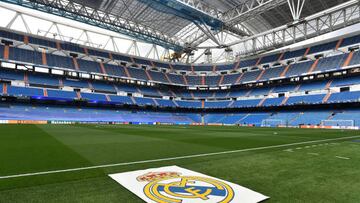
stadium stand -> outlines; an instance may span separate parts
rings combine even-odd
[[[84,72],[104,74],[117,77],[125,78],[129,76],[134,79],[148,82],[153,81],[172,86],[152,87],[142,85],[121,83],[114,81],[102,81],[101,79],[70,77],[5,68],[1,68],[0,75],[0,81],[11,83],[1,84],[2,96],[28,97],[32,99],[63,100],[72,101],[80,99],[93,103],[147,106],[171,108],[218,109],[242,109],[264,107],[274,107],[304,105],[337,104],[359,101],[360,93],[355,87],[360,83],[357,76],[317,81],[298,82],[294,84],[281,84],[268,87],[236,87],[243,84],[303,76],[313,72],[322,73],[332,71],[342,70],[345,64],[355,66],[360,64],[360,52],[344,53],[335,52],[315,61],[310,59],[302,60],[306,54],[313,55],[324,52],[330,53],[335,47],[336,42],[331,42],[314,46],[309,49],[295,50],[252,59],[242,60],[235,64],[203,65],[168,64],[129,56],[109,53],[68,43],[61,43],[61,48],[65,51],[69,51],[87,55],[79,58],[55,52],[42,54],[40,51],[9,46],[9,60],[4,57],[4,45],[0,45],[0,56],[4,62],[28,63],[43,67],[52,67]],[[260,124],[265,114],[254,115],[244,114],[242,118],[227,115],[220,119],[208,118],[211,122],[217,121],[229,124]],[[221,85],[228,85],[232,87],[222,90],[187,90],[173,86],[202,86],[217,87]],[[50,40],[31,38],[29,42],[51,48],[58,47]],[[350,46],[355,43],[359,43],[358,36],[343,39],[341,46]],[[0,36],[8,39],[17,40],[22,38],[19,34],[7,32],[1,32]],[[290,65],[274,64],[278,61],[292,59],[302,59]],[[110,58],[110,54],[114,61],[104,62],[94,61],[91,56]],[[301,115],[294,124],[302,123],[309,115]],[[241,73],[232,71],[236,68],[251,68]],[[188,71],[187,75],[181,75],[176,72],[171,71],[171,68],[178,71]],[[199,71],[212,73],[199,76],[194,74]],[[229,71],[219,75],[215,71]],[[274,119],[282,119],[280,112]],[[346,91],[335,88],[348,88]],[[21,84],[11,84],[15,81]],[[319,123],[317,118],[313,123]],[[259,70],[256,66],[264,67]],[[270,66],[263,66],[265,64],[270,64]],[[162,67],[164,71],[157,69]],[[170,97],[176,99],[171,101]]]

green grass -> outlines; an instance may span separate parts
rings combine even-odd
[[[0,179],[0,202],[142,202],[141,200],[108,177],[107,174],[164,166],[175,165],[233,182],[271,197],[267,202],[360,202],[360,143],[349,140],[322,142],[311,144],[218,155],[115,167],[35,176],[4,179]],[[234,150],[277,145],[360,135],[358,131],[285,129],[222,127],[148,126],[110,126],[88,125],[0,125],[0,176],[91,166],[97,165],[139,161]],[[349,161],[335,156],[350,157]]]

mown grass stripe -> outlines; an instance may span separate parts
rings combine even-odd
[[[35,176],[62,173],[80,171],[96,169],[113,167],[120,166],[126,166],[140,164],[149,163],[153,163],[167,161],[196,158],[203,157],[219,155],[230,154],[245,152],[256,151],[260,150],[280,148],[299,145],[316,143],[334,141],[346,140],[360,138],[360,135],[357,136],[353,136],[338,138],[327,139],[308,141],[293,143],[277,145],[260,147],[244,149],[226,151],[220,152],[208,153],[193,155],[182,156],[166,158],[148,160],[129,162],[110,164],[92,166],[76,168],[56,170],[47,171],[30,173],[18,174],[16,175],[0,176],[0,179],[7,179],[23,177]]]

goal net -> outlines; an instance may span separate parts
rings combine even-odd
[[[270,127],[285,126],[286,124],[285,120],[279,119],[265,119],[264,121],[263,119],[261,126],[264,127]]]
[[[349,127],[353,127],[354,125],[354,120],[322,120],[321,123],[322,126],[334,126]]]

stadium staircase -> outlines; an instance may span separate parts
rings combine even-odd
[[[48,97],[48,94],[47,89],[44,88],[43,91],[43,95],[44,97]]]
[[[77,71],[80,71],[79,65],[77,59],[74,57],[72,57],[73,62],[74,66]]]
[[[106,94],[105,96],[107,101],[110,102],[111,102],[111,100],[110,96]]]
[[[354,51],[351,51],[345,61],[342,67],[343,68],[349,66],[351,62],[354,55]]]
[[[103,62],[100,62],[100,64],[101,72],[106,75],[107,73],[105,68]]]
[[[289,98],[287,95],[285,98],[284,96],[284,99],[282,101],[280,105],[282,106],[286,105],[287,102]]]
[[[320,59],[316,59],[314,63],[312,65],[308,72],[309,75],[311,73],[314,72],[315,68],[316,69]]]
[[[285,77],[287,72],[288,72],[289,69],[291,65],[287,65],[284,70],[281,74],[280,77]]]
[[[322,103],[327,103],[329,99],[330,98],[332,93],[330,92],[332,91],[328,91],[328,92],[324,98],[323,97]]]
[[[145,70],[145,72],[147,76],[150,81],[154,81],[153,80],[151,76],[148,71],[149,70]]]

